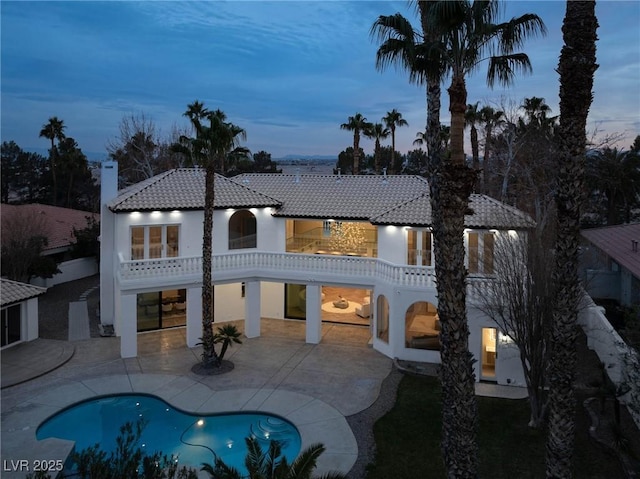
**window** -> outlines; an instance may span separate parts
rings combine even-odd
[[[411,265],[426,266],[432,266],[432,235],[430,231],[416,230],[410,229],[408,230],[407,245],[407,264]]]
[[[415,349],[440,350],[440,335],[441,327],[436,305],[428,302],[414,302],[407,310],[405,314],[405,347]]]
[[[495,238],[493,233],[489,232],[469,232],[467,235],[467,248],[468,271],[472,274],[492,274],[494,271],[494,254]]]
[[[229,249],[257,248],[257,228],[255,216],[249,211],[245,210],[241,210],[234,213],[229,220]]]
[[[131,260],[150,259],[179,256],[179,225],[152,225],[148,226],[137,226],[131,227]]]

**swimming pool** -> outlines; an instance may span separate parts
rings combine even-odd
[[[183,411],[175,408],[156,396],[136,394],[121,394],[101,397],[80,402],[57,413],[46,420],[38,428],[35,435],[38,440],[54,437],[75,441],[75,450],[79,451],[98,443],[103,450],[109,452],[115,448],[115,440],[123,423],[142,420],[146,423],[140,439],[140,447],[149,454],[159,451],[168,456],[176,456],[182,465],[200,469],[202,462],[214,464],[214,453],[228,465],[243,471],[246,452],[245,438],[252,436],[256,437],[265,451],[271,439],[281,441],[283,454],[290,462],[299,454],[301,445],[301,437],[296,427],[284,418],[275,415],[255,412],[244,412],[200,415]]]

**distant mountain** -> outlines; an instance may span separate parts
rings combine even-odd
[[[283,157],[275,158],[274,161],[279,162],[302,161],[319,161],[323,162],[328,161],[337,161],[337,156],[333,155],[302,155],[288,154]]]

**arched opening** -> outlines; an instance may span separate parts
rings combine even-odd
[[[389,342],[389,304],[387,299],[384,295],[380,295],[377,300],[377,338],[387,343]]]
[[[246,210],[241,210],[234,213],[229,220],[229,249],[231,249],[257,248],[257,226],[254,214]]]
[[[440,350],[440,331],[441,329],[436,306],[428,302],[420,301],[412,304],[407,310],[405,316],[405,341],[406,347],[416,349]]]

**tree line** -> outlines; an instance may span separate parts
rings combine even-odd
[[[41,203],[94,212],[99,209],[99,188],[93,175],[87,158],[74,138],[66,135],[64,121],[55,116],[45,123],[38,135],[51,141],[48,159],[39,154],[25,151],[13,141],[4,141],[1,146],[2,202],[19,204],[26,203]]]
[[[477,179],[474,185],[474,192],[488,195],[529,213],[538,224],[545,225],[552,220],[557,168],[552,167],[558,138],[559,117],[551,115],[552,111],[544,98],[533,97],[524,99],[520,105],[504,98],[499,106],[472,104],[467,104],[464,116],[465,130],[469,131],[471,156],[465,155],[465,161],[476,171]],[[611,146],[621,141],[622,134],[612,134],[599,139],[595,134],[589,141],[585,156],[586,166],[585,196],[587,200],[580,220],[583,227],[628,223],[640,219],[640,135],[627,149]],[[349,117],[339,128],[353,132],[353,144],[339,153],[334,173],[351,174],[413,174],[428,176],[428,153],[421,148],[426,144],[427,132],[418,131],[413,144],[419,147],[404,154],[395,150],[395,127],[409,125],[395,108],[378,123],[369,122],[361,112]],[[441,124],[438,139],[440,149],[446,152],[450,145],[451,127]],[[361,136],[375,140],[373,154],[366,154],[360,144]],[[390,137],[392,145],[383,146],[382,142]]]

